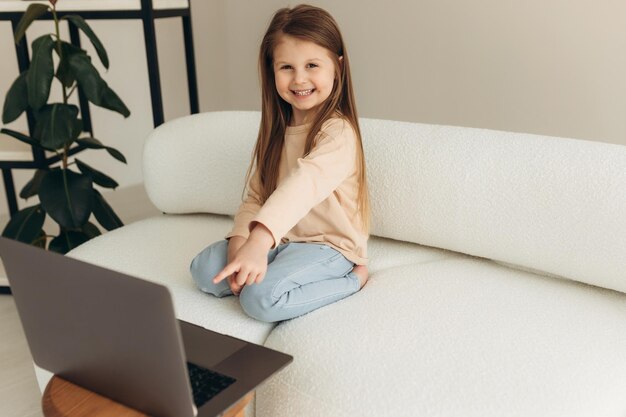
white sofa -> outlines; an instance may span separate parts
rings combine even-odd
[[[160,126],[147,139],[144,152],[145,186],[152,202],[165,214],[134,223],[99,237],[72,251],[71,256],[168,285],[172,292],[178,317],[217,331],[271,347],[295,356],[294,362],[258,389],[255,408],[247,411],[256,417],[359,416],[481,417],[542,416],[625,417],[626,410],[626,147],[603,143],[478,129],[367,119],[361,119],[372,206],[373,226],[369,247],[371,279],[360,293],[304,316],[276,325],[255,321],[244,314],[235,297],[218,299],[196,290],[187,269],[194,254],[229,231],[241,198],[245,171],[250,158],[260,118],[259,112],[216,112],[183,117]],[[41,385],[48,377],[38,369]]]

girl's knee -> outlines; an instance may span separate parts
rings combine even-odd
[[[202,291],[212,293],[219,296],[217,292],[223,290],[220,285],[213,284],[212,279],[226,265],[227,255],[227,241],[218,241],[206,248],[193,259],[190,265],[191,276],[195,283]]]
[[[275,322],[283,320],[283,319],[279,317],[279,307],[274,301],[270,293],[260,284],[245,285],[239,296],[241,307],[247,315],[257,320],[265,322]]]
[[[192,261],[190,266],[190,270],[192,278],[195,283],[198,287],[204,291],[205,284],[207,284],[210,280],[209,276],[210,274],[210,269],[206,262],[203,262],[203,257],[199,253]]]

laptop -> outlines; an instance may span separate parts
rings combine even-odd
[[[66,380],[149,415],[167,417],[218,416],[268,378],[294,360],[291,356],[176,319],[170,291],[164,286],[107,269],[5,238],[0,238],[0,252],[31,353],[36,364]]]

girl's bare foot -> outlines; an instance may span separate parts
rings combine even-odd
[[[360,290],[365,285],[368,279],[368,270],[367,266],[363,265],[356,265],[352,271],[353,272],[358,276],[360,283]]]

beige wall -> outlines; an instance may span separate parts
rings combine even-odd
[[[327,0],[310,2],[328,9],[340,24],[350,53],[360,115],[369,117],[529,132],[626,144],[626,125],[623,121],[626,111],[626,40],[623,17],[626,13],[626,3],[622,1],[544,0],[513,1],[507,0],[443,0],[337,1]],[[273,11],[286,4],[298,4],[274,0],[228,0],[224,11],[226,51],[217,51],[225,60],[228,71],[224,85],[227,90],[216,95],[222,102],[205,101],[210,108],[257,109],[259,103],[255,60],[259,41]]]
[[[419,1],[326,0],[309,2],[328,9],[340,24],[349,50],[360,116],[367,117],[488,128],[596,140],[626,145],[626,80],[626,39],[623,18],[626,14],[626,3],[620,0],[530,0],[524,1],[498,0],[423,0]],[[259,42],[273,12],[280,7],[299,4],[275,0],[192,0],[193,17],[201,110],[259,109],[259,93],[256,60]],[[142,29],[138,22],[92,21],[91,25],[102,40],[110,54],[111,68],[104,76],[133,112],[127,120],[114,113],[98,109],[93,110],[96,137],[124,152],[130,162],[125,166],[97,151],[88,151],[80,158],[116,178],[122,186],[141,182],[141,152],[144,137],[151,129],[151,114]],[[168,120],[188,113],[180,20],[159,20],[157,27],[166,116]],[[2,100],[17,73],[9,23],[0,25],[0,96]],[[36,23],[30,39],[48,29],[45,23]],[[16,181],[21,188],[31,173],[19,173]],[[23,119],[12,128],[26,125]],[[0,212],[7,212],[2,200]]]

